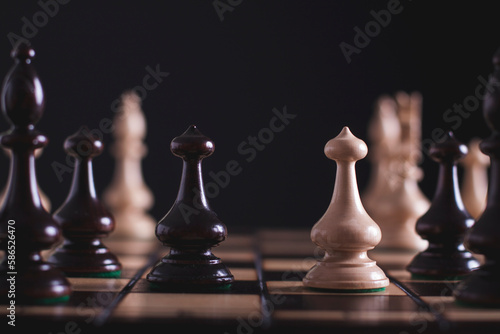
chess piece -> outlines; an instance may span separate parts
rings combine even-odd
[[[473,257],[471,253],[464,248],[463,242],[466,231],[474,224],[474,220],[464,207],[458,185],[457,161],[467,155],[467,147],[456,139],[451,131],[442,143],[435,144],[430,148],[429,155],[440,164],[436,191],[429,210],[417,220],[416,231],[422,238],[429,241],[429,247],[424,251],[416,255],[406,269],[415,276],[421,276],[440,279],[453,279],[468,274],[479,266],[478,260]]]
[[[170,147],[173,154],[183,159],[183,167],[180,186],[176,200],[170,210],[158,223],[156,227],[156,236],[164,246],[170,247],[170,252],[154,266],[147,276],[147,280],[156,288],[164,289],[185,287],[189,289],[197,288],[229,286],[233,281],[233,276],[220,259],[212,254],[211,248],[224,241],[227,235],[226,227],[211,209],[205,197],[201,167],[201,161],[212,154],[214,150],[214,143],[193,125],[181,135],[172,140]]]
[[[394,189],[394,184],[390,174],[391,160],[395,153],[393,152],[400,142],[400,135],[401,129],[396,111],[396,103],[393,98],[386,96],[382,96],[377,100],[375,110],[369,123],[368,132],[370,140],[370,149],[367,155],[371,165],[371,173],[369,178],[369,182],[365,190],[361,195],[362,203],[367,211],[376,210],[380,198]]]
[[[480,140],[477,138],[473,138],[469,144],[469,152],[461,161],[464,171],[461,191],[464,204],[468,212],[476,219],[482,214],[486,205],[486,197],[488,185],[488,169],[490,162],[488,156],[481,152],[479,146]]]
[[[407,94],[403,92],[398,92],[395,98],[386,97],[379,99],[376,109],[384,109],[383,115],[385,124],[385,132],[393,131],[389,140],[385,146],[383,157],[383,165],[382,180],[378,181],[379,189],[375,196],[363,196],[366,211],[378,224],[382,232],[382,239],[377,248],[408,250],[413,251],[423,251],[429,243],[422,239],[415,231],[416,220],[428,210],[430,203],[420,189],[418,183],[423,177],[422,170],[417,166],[421,156],[420,150],[421,106],[421,97],[419,93]],[[395,126],[394,114],[397,116],[399,127]]]
[[[115,171],[112,183],[103,194],[103,201],[115,218],[116,226],[110,238],[117,239],[153,239],[156,222],[146,211],[153,206],[153,194],[144,183],[141,166],[141,159],[147,154],[147,149],[143,142],[146,132],[146,121],[140,107],[140,98],[134,91],[122,93],[120,109],[114,120],[114,129],[113,133],[115,140],[112,149],[112,153],[115,158]]]
[[[499,87],[500,77],[500,48],[493,57],[494,72],[489,79],[483,103],[483,114],[488,126],[492,131],[491,135],[480,143],[480,150],[490,157],[490,175],[487,194],[487,203],[484,211],[477,221],[466,233],[464,245],[470,251],[484,256],[485,260],[483,264],[461,281],[454,291],[456,301],[483,306],[500,306],[500,225],[499,221],[500,213],[500,91]]]
[[[54,303],[68,300],[72,291],[71,286],[63,272],[44,261],[40,251],[48,249],[61,239],[61,230],[58,224],[47,211],[43,208],[37,188],[34,150],[48,145],[48,137],[35,129],[35,125],[43,115],[45,105],[43,88],[32,63],[35,53],[31,47],[24,43],[18,43],[11,54],[15,60],[15,64],[8,73],[3,83],[1,99],[2,112],[11,125],[10,130],[2,134],[0,139],[1,145],[11,151],[11,162],[5,199],[0,210],[0,235],[1,249],[6,255],[0,265],[0,298],[6,299],[12,284],[6,279],[14,277],[16,306],[19,303]]]
[[[119,277],[121,272],[121,265],[116,256],[102,243],[101,239],[110,234],[114,228],[114,218],[103,206],[96,194],[93,178],[93,172],[92,159],[102,153],[103,145],[101,141],[89,136],[90,130],[82,126],[76,133],[66,139],[64,145],[65,151],[76,158],[71,188],[67,197],[63,204],[54,212],[53,217],[62,227],[64,239],[63,245],[56,249],[48,261],[61,269],[69,276],[102,277]]]
[[[377,291],[388,286],[389,281],[382,270],[367,256],[367,251],[373,249],[381,241],[381,232],[379,227],[366,212],[360,199],[355,172],[355,162],[367,156],[367,146],[363,141],[353,135],[348,127],[344,127],[338,136],[327,142],[324,151],[328,158],[336,161],[337,165],[335,184],[331,202],[327,210],[311,230],[311,240],[325,251],[325,256],[310,269],[303,280],[303,284],[308,287],[317,288],[347,290],[362,290]]]
[[[51,212],[51,202],[47,195],[41,189],[39,184],[37,185],[40,198],[43,206],[47,212]],[[1,190],[0,197],[0,206],[2,202],[3,203],[7,189],[7,183],[2,191]],[[39,148],[34,150],[35,158],[36,159],[42,154],[43,148]],[[4,151],[6,155],[10,158],[11,154],[10,155],[10,150],[8,150],[4,148]]]

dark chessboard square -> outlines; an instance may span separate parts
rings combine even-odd
[[[74,306],[81,309],[86,308],[100,309],[108,306],[118,294],[118,292],[110,291],[74,291],[71,295],[69,299],[64,305],[67,306]]]
[[[261,290],[259,286],[258,281],[252,281],[236,280],[230,285],[226,287],[199,289],[194,288],[191,290],[184,288],[182,290],[178,290],[174,287],[171,289],[156,289],[145,279],[140,279],[136,284],[132,290],[132,293],[181,293],[212,294],[259,294]]]
[[[417,295],[422,296],[452,296],[453,290],[458,283],[459,282],[453,281],[444,281],[440,282],[436,281],[426,282],[410,282],[412,281],[404,283],[407,287],[414,291]]]
[[[303,277],[306,275],[307,271],[295,270],[293,271],[264,271],[263,275],[265,281],[279,281],[283,280],[290,281],[302,281]]]
[[[405,296],[373,295],[331,295],[327,294],[323,295],[300,295],[283,295],[277,300],[281,303],[276,303],[276,309],[283,310],[310,310],[349,311],[418,311],[418,306],[411,300]]]

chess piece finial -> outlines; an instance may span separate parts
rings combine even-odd
[[[478,219],[484,210],[486,203],[486,199],[488,184],[488,170],[490,163],[489,157],[483,153],[481,151],[479,147],[480,143],[480,139],[474,137],[470,142],[468,147],[469,153],[461,160],[461,164],[464,168],[464,172],[461,191],[463,201],[466,208],[473,218]]]
[[[472,252],[483,255],[485,259],[483,264],[461,281],[454,291],[454,295],[459,302],[487,306],[500,307],[500,226],[499,222],[500,212],[500,49],[498,49],[492,60],[494,70],[489,79],[483,104],[483,116],[488,126],[492,131],[491,135],[480,143],[480,150],[491,158],[490,175],[487,196],[487,203],[484,211],[477,221],[467,232],[464,243],[465,247]]]
[[[156,235],[163,245],[170,247],[170,252],[147,274],[147,279],[153,286],[161,288],[180,287],[184,286],[190,288],[203,287],[226,286],[233,282],[233,276],[219,258],[213,255],[210,249],[226,239],[227,233],[226,227],[209,207],[204,190],[201,166],[201,160],[214,153],[214,143],[200,132],[196,126],[192,125],[181,135],[173,139],[170,146],[172,153],[183,159],[183,166],[180,186],[176,200],[170,210],[158,223],[156,227]]]
[[[61,271],[44,261],[41,252],[50,248],[61,240],[61,230],[58,224],[43,207],[37,188],[34,151],[47,145],[49,139],[35,128],[35,124],[42,118],[45,103],[43,89],[37,74],[31,63],[35,54],[34,50],[27,44],[19,43],[10,54],[15,60],[15,64],[8,73],[3,83],[1,99],[2,112],[11,125],[11,129],[2,134],[0,140],[2,146],[11,152],[11,162],[7,190],[0,212],[0,235],[1,249],[7,253],[9,231],[15,231],[16,253],[15,265],[9,264],[7,255],[0,266],[0,295],[6,299],[8,289],[7,272],[17,272],[16,281],[16,303],[52,303],[67,300],[72,290],[69,282]]]
[[[430,149],[429,154],[440,165],[437,186],[430,208],[424,215],[417,220],[416,231],[422,238],[428,240],[429,246],[426,250],[416,255],[407,268],[412,274],[436,279],[452,279],[466,275],[479,266],[478,260],[473,257],[471,253],[464,248],[463,243],[466,231],[474,224],[474,220],[464,207],[458,185],[457,162],[468,153],[467,146],[458,141],[450,131],[443,142],[434,144]]]
[[[93,158],[101,154],[103,150],[103,145],[101,141],[89,136],[90,130],[82,126],[76,133],[68,137],[64,143],[65,151],[76,158],[71,188],[67,197],[63,204],[54,212],[53,216],[62,228],[64,237],[64,244],[54,252],[49,261],[62,270],[69,276],[102,277],[120,277],[121,265],[116,256],[102,243],[101,239],[110,234],[114,228],[114,218],[103,206],[96,194],[93,178],[93,169],[92,162]]]
[[[338,136],[328,141],[323,152],[328,158],[336,161],[337,169],[334,189],[330,205],[324,214],[311,230],[311,240],[325,251],[325,255],[306,275],[303,280],[304,285],[308,287],[317,288],[347,290],[380,290],[388,286],[389,281],[382,270],[367,256],[367,251],[372,249],[381,241],[381,232],[379,227],[366,212],[360,198],[356,179],[355,162],[366,157],[368,150],[366,144],[352,134],[348,127],[344,127]]]
[[[115,218],[116,227],[110,238],[119,239],[136,239],[147,240],[156,238],[154,232],[156,221],[146,212],[152,207],[154,200],[153,195],[144,182],[142,175],[141,160],[147,155],[147,146],[143,143],[146,133],[146,121],[140,106],[141,102],[140,98],[133,90],[122,93],[120,109],[113,122],[114,128],[113,132],[114,140],[111,152],[115,159],[115,171],[111,185],[106,189],[103,195],[103,200]]]

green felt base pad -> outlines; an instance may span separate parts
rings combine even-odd
[[[334,289],[316,288],[312,287],[309,289],[311,289],[323,292],[342,293],[368,293],[384,291],[386,289],[385,287],[370,289]]]
[[[116,270],[118,271],[102,272],[91,272],[87,273],[81,272],[83,273],[76,273],[72,272],[64,273],[69,277],[78,277],[99,278],[119,278],[121,275],[121,270]]]

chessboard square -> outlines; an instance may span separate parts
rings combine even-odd
[[[312,243],[310,236],[310,229],[293,229],[271,228],[263,228],[258,231],[257,236],[259,240],[264,241],[272,241],[282,240],[296,242],[295,241]]]
[[[67,306],[76,306],[80,308],[87,308],[98,309],[103,308],[111,304],[116,297],[119,293],[118,291],[107,291],[98,289],[93,291],[90,290],[86,291],[73,291],[69,299],[66,303]]]
[[[314,311],[318,310],[343,311],[408,311],[417,312],[419,308],[415,302],[406,296],[395,296],[384,294],[373,293],[372,295],[365,294],[343,293],[338,294],[326,293],[324,294],[295,294],[271,295],[270,299],[275,301],[275,308],[281,310],[303,310]]]
[[[240,317],[248,317],[249,314],[255,313],[260,314],[261,310],[260,295],[216,294],[199,294],[165,293],[160,294],[150,293],[131,293],[126,296],[117,308],[113,314],[113,318],[117,319],[133,321],[133,319],[155,319],[159,318],[166,319],[174,319],[179,317],[188,318],[233,319]]]
[[[262,264],[263,270],[268,271],[280,271],[286,273],[291,273],[308,271],[310,269],[317,263],[317,260],[312,257],[305,257],[303,258],[295,258],[291,259],[285,258],[267,258],[263,259]]]
[[[82,303],[78,305],[38,305],[16,306],[16,317],[19,317],[20,322],[24,317],[36,317],[56,319],[68,319],[68,321],[89,322],[97,316],[97,314],[104,308],[100,307],[90,306]],[[5,306],[0,309],[0,315],[3,316],[9,312]]]
[[[438,296],[442,297],[447,296],[451,296],[453,291],[455,287],[458,283],[458,281],[436,281],[411,281],[405,282],[405,286],[413,291],[420,296]]]
[[[429,278],[416,278],[412,277],[412,275],[408,270],[404,269],[389,269],[391,270],[387,270],[387,275],[392,278],[404,283],[408,282],[429,283],[443,283],[450,282],[454,284],[455,283],[459,281],[454,280],[433,279]]]
[[[211,294],[215,293],[220,294],[259,294],[261,291],[259,284],[257,280],[236,280],[232,282],[230,286],[220,289],[217,288],[214,293],[214,289],[202,289],[195,287],[190,291],[185,288],[181,291],[176,291],[175,289],[166,291],[167,290],[156,289],[151,286],[151,283],[144,278],[140,278],[134,286],[131,291],[133,293],[152,293],[156,294],[171,293],[200,294]]]
[[[386,324],[390,323],[407,325],[409,320],[418,318],[421,321],[433,322],[435,319],[431,313],[425,312],[405,311],[400,311],[396,310],[392,311],[383,310],[365,311],[322,310],[309,311],[299,310],[278,310],[273,314],[273,318],[275,321],[298,322],[315,322],[336,323],[341,322],[352,323],[354,322],[372,326],[382,323]]]
[[[468,322],[498,322],[500,318],[500,309],[498,308],[476,307],[478,306],[471,307],[456,302],[455,296],[429,296],[421,298],[439,313],[443,314],[449,321]]]
[[[230,270],[233,275],[235,280],[240,281],[257,281],[258,279],[257,273],[256,269],[252,268],[234,268],[230,266],[229,265]]]
[[[220,258],[223,262],[227,264],[232,263],[249,263],[253,264],[255,260],[255,254],[250,250],[245,249],[243,250],[237,250],[225,248],[216,248],[211,252],[216,256]]]
[[[306,276],[307,272],[306,270],[301,270],[303,271],[265,271],[263,274],[265,282],[266,281],[302,281],[302,279]]]
[[[371,296],[381,295],[402,296],[407,296],[402,290],[392,283],[385,289],[381,291],[373,292],[362,292],[358,293],[346,292],[330,291],[322,289],[315,289],[309,288],[303,285],[302,281],[292,280],[288,281],[267,281],[267,285],[269,293],[279,295],[290,295],[294,294],[301,295],[335,295],[358,296],[362,295]]]
[[[451,321],[462,322],[494,322],[498,324],[500,317],[500,310],[488,309],[462,309],[464,310],[453,309],[445,312],[445,317]]]
[[[324,254],[324,251],[316,250],[317,246],[311,241],[307,241],[275,240],[269,240],[261,242],[260,248],[263,256],[268,257],[302,257],[311,256],[315,254]],[[292,243],[293,247],[289,247]]]
[[[123,289],[128,283],[130,279],[122,278],[89,278],[69,277],[68,279],[70,282],[74,291],[84,291],[117,292]]]
[[[295,241],[306,241],[311,242],[311,230],[307,229],[298,228],[294,229],[276,228],[262,228],[257,232],[257,236],[259,240],[266,241],[284,240]]]

